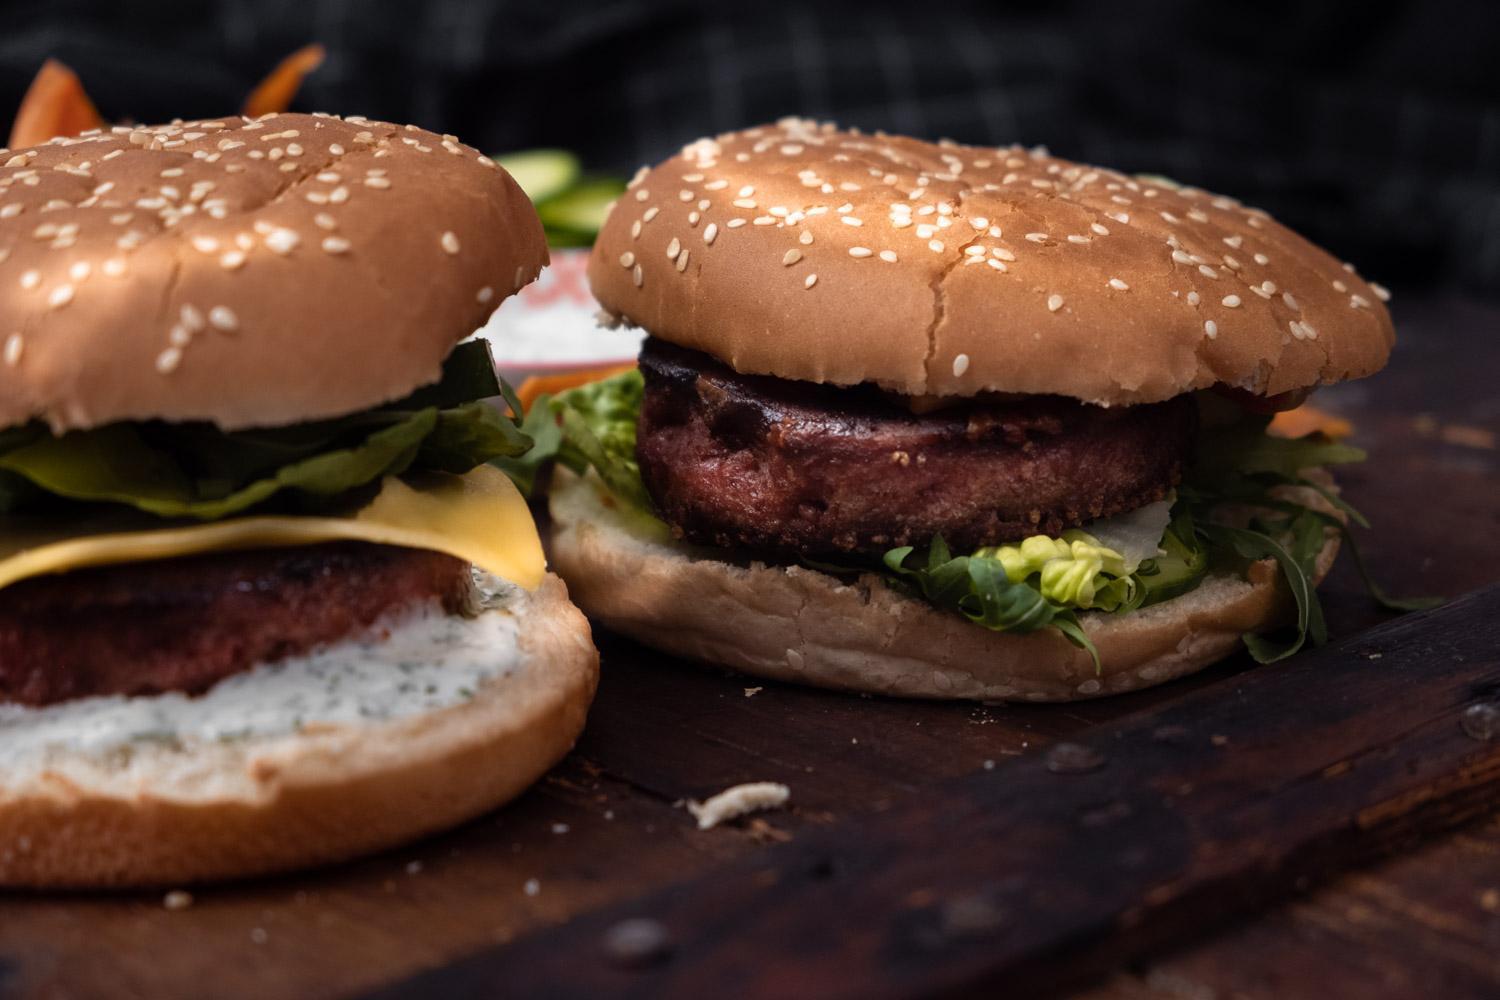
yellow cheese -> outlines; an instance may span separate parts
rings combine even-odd
[[[464,476],[431,474],[415,487],[393,477],[386,478],[373,502],[346,516],[251,516],[204,524],[173,522],[164,528],[162,520],[132,511],[113,512],[87,521],[9,517],[0,521],[0,588],[34,576],[100,565],[165,559],[213,551],[305,545],[338,540],[355,540],[445,552],[531,590],[541,582],[545,566],[540,540],[529,509],[507,475],[492,467],[482,465]]]

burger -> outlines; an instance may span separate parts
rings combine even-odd
[[[353,117],[275,115],[101,130],[0,156],[0,624],[0,886],[137,886],[245,876],[352,857],[453,825],[515,796],[572,746],[597,683],[597,659],[586,622],[545,566],[530,510],[494,461],[521,455],[531,443],[493,398],[503,393],[482,342],[460,343],[501,300],[535,277],[548,258],[541,227],[522,190],[489,160],[449,136]]]
[[[1353,513],[1339,497],[1325,467],[1363,456],[1323,434],[1275,437],[1272,413],[1297,405],[1316,386],[1377,372],[1394,343],[1384,290],[1258,210],[1196,188],[1067,161],[1039,149],[975,148],[793,120],[694,142],[670,160],[638,174],[610,215],[592,255],[588,277],[610,321],[645,328],[638,370],[551,398],[562,468],[551,496],[553,561],[582,608],[599,623],[671,653],[765,677],[896,696],[1057,701],[1139,689],[1202,668],[1244,644],[1261,661],[1288,655],[1326,632],[1313,587],[1328,570]]]

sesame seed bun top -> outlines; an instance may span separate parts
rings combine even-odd
[[[527,197],[502,169],[451,137],[367,119],[288,114],[112,129],[0,155],[0,427],[41,419],[58,432],[130,419],[207,420],[227,429],[274,425],[335,416],[389,401],[437,378],[442,359],[506,297],[534,278],[548,259],[543,231]]]
[[[590,283],[605,308],[667,340],[713,354],[743,372],[839,384],[870,382],[909,395],[968,396],[983,391],[1064,395],[1108,406],[1150,402],[1220,383],[1267,395],[1370,374],[1385,365],[1394,337],[1383,290],[1258,210],[1200,190],[1083,165],[1021,148],[991,149],[847,131],[798,119],[697,141],[670,160],[638,175],[610,215],[590,260]]]

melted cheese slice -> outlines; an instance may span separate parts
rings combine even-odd
[[[179,522],[163,528],[161,520],[135,511],[114,512],[86,522],[6,517],[0,530],[0,588],[36,576],[101,565],[157,560],[205,552],[304,545],[341,540],[354,540],[444,552],[530,590],[541,582],[546,564],[531,511],[509,478],[493,466],[481,466],[463,476],[436,474],[424,477],[418,488],[389,476],[372,502],[347,516],[249,516],[204,524]]]

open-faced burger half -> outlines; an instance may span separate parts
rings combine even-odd
[[[353,117],[276,115],[109,129],[0,156],[0,530],[0,886],[150,885],[241,876],[350,857],[452,825],[511,798],[568,750],[580,730],[597,680],[597,652],[561,581],[546,572],[534,522],[511,481],[489,462],[524,452],[531,442],[492,399],[501,393],[485,346],[463,341],[503,299],[534,278],[548,258],[541,227],[525,195],[505,172],[450,136]]]

